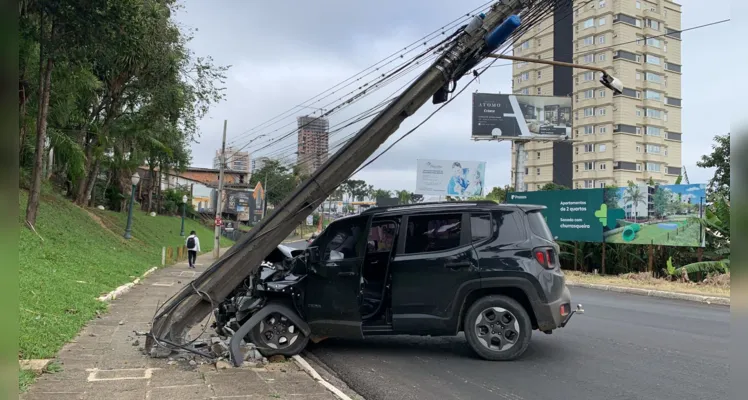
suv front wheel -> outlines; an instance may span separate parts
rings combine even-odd
[[[478,299],[469,309],[464,321],[464,332],[469,345],[480,357],[493,361],[507,361],[516,359],[524,353],[528,346],[531,338],[532,330],[531,320],[526,310],[515,300],[505,296],[493,295]]]

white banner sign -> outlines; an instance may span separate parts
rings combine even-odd
[[[485,162],[473,161],[424,160],[417,160],[417,177],[415,193],[425,195],[462,197],[483,196],[483,188],[485,181]]]

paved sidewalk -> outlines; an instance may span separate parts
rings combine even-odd
[[[62,372],[42,375],[21,398],[25,400],[46,399],[53,400],[81,399],[90,400],[151,399],[156,400],[229,399],[233,400],[252,399],[337,399],[334,395],[291,361],[272,363],[260,368],[236,368],[217,370],[213,364],[201,364],[188,360],[153,359],[143,354],[142,348],[146,338],[133,332],[148,332],[156,307],[211,265],[212,257],[209,253],[198,257],[196,270],[191,270],[183,263],[157,270],[127,292],[111,302],[109,312],[90,322],[73,342],[66,345],[59,353],[58,360],[62,365]],[[201,326],[196,326],[199,334]]]

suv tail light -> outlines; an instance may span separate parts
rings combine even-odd
[[[547,269],[554,269],[557,265],[557,260],[554,248],[548,247],[543,247],[541,248],[535,248],[533,251],[533,256],[538,263],[542,266]]]

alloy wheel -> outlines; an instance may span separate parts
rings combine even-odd
[[[504,351],[509,349],[516,344],[520,336],[520,325],[514,314],[508,310],[500,307],[492,307],[484,310],[477,317],[474,325],[477,338],[480,343],[486,348],[492,351]]]
[[[301,333],[299,329],[286,317],[278,313],[274,313],[269,315],[260,322],[260,333],[259,338],[264,342],[260,345],[274,349],[282,349],[290,346],[298,340]]]

